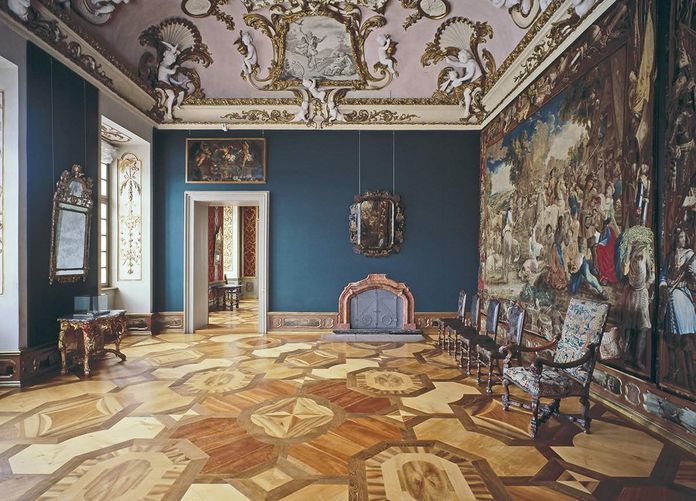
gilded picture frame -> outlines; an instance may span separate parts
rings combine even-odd
[[[267,150],[265,138],[187,138],[186,145],[186,183],[191,184],[265,184],[267,180]]]
[[[350,232],[350,239],[355,252],[369,257],[383,257],[399,252],[404,240],[404,230],[405,216],[401,203],[400,197],[384,191],[366,192],[367,193],[355,197],[355,202],[350,208],[349,226]]]

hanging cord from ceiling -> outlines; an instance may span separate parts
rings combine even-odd
[[[359,188],[357,193],[362,194],[361,183],[361,132],[359,129],[358,134],[358,188]]]
[[[86,82],[87,81],[83,80],[83,122],[84,144],[84,160],[83,167],[86,171],[87,167],[87,110],[86,87]]]
[[[395,191],[396,173],[396,138],[395,131],[392,131],[392,148],[393,152],[392,159],[392,194],[395,194],[396,190]]]

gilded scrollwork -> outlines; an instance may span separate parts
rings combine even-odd
[[[261,124],[264,123],[287,123],[291,122],[295,115],[289,112],[281,110],[262,110],[254,109],[240,112],[234,112],[226,114],[220,117],[223,119],[242,122],[248,122]]]
[[[344,113],[345,121],[349,123],[364,123],[375,124],[380,123],[385,124],[410,122],[414,119],[418,118],[418,115],[409,113],[400,113],[390,110],[379,110],[371,111],[363,109],[361,110],[356,110]]]
[[[421,63],[425,67],[445,61],[450,64],[442,69],[437,80],[437,89],[433,95],[435,99],[446,102],[450,97],[460,104],[464,110],[463,121],[480,123],[485,119],[486,111],[482,102],[487,75],[495,73],[496,64],[492,54],[487,49],[479,47],[493,37],[493,29],[485,22],[474,22],[464,17],[454,17],[443,23],[436,32],[434,40],[426,45],[425,51],[421,58]]]

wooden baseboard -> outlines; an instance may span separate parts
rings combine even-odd
[[[35,347],[9,351],[0,351],[0,387],[17,387],[25,385],[33,381],[38,377],[50,372],[58,370],[60,366],[60,355],[56,344],[48,344]]]
[[[168,333],[180,333],[184,332],[184,316],[183,312],[160,312],[152,314],[151,328],[153,334]]]
[[[696,415],[696,404],[672,394],[664,392],[653,383],[645,381],[603,364],[598,364],[594,372],[594,381],[591,388],[593,396],[612,409],[631,420],[644,426],[689,452],[696,453],[696,431],[690,417]]]
[[[152,327],[153,317],[153,313],[127,313],[127,326],[129,335],[151,335],[153,330]]]

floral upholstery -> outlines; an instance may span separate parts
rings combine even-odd
[[[600,345],[603,332],[603,328],[609,311],[609,305],[605,303],[599,303],[592,301],[573,298],[569,304],[560,339],[557,346],[553,362],[562,363],[572,362],[582,358],[590,344]],[[564,370],[571,376],[578,380],[583,385],[587,383],[592,367],[593,361],[591,360],[583,365]]]
[[[504,376],[513,383],[534,397],[544,397],[559,398],[571,396],[581,396],[584,392],[583,385],[563,371],[546,368],[542,371],[541,378],[532,373],[531,369],[526,367],[504,368]]]

